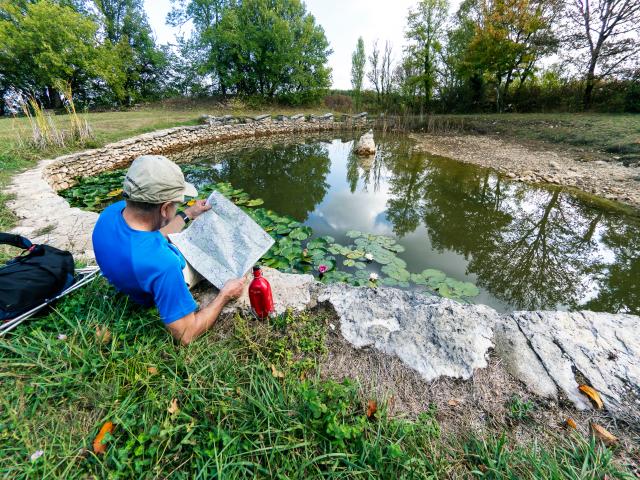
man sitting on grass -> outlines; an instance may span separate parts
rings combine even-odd
[[[183,173],[177,165],[164,156],[140,156],[133,162],[126,174],[123,186],[124,200],[111,205],[102,212],[94,228],[92,239],[96,260],[105,277],[120,291],[128,295],[136,302],[146,306],[156,305],[163,322],[175,338],[186,344],[209,329],[215,322],[224,306],[231,300],[240,296],[243,286],[243,279],[237,279],[227,282],[216,298],[208,305],[199,310],[189,290],[197,281],[199,276],[187,263],[176,247],[169,243],[167,236],[180,231],[186,224],[211,208],[203,200],[199,200],[192,206],[177,214],[178,205],[184,202],[185,196],[195,197],[197,192],[194,186],[186,182]]]

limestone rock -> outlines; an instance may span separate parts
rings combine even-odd
[[[273,295],[274,305],[277,314],[282,314],[288,309],[298,312],[315,307],[318,290],[323,286],[311,275],[304,275],[283,273],[271,268],[263,267],[263,275],[270,283]],[[225,313],[236,313],[234,312],[250,313],[250,303],[248,295],[248,288],[252,278],[251,272],[245,276],[245,287],[240,298],[226,306],[224,310]],[[197,294],[196,298],[202,307],[217,297],[218,291],[212,287],[206,291]]]
[[[495,351],[497,355],[503,362],[507,371],[522,382],[529,391],[541,397],[556,398],[558,391],[556,385],[529,344],[528,340],[520,330],[518,325],[512,317],[507,315],[502,317],[495,325],[494,335]]]
[[[619,418],[640,418],[640,342],[639,317],[631,315],[588,312],[516,312],[512,316],[540,359],[547,372],[557,385],[578,408],[589,408],[589,401],[578,390],[579,383],[585,382],[600,392],[606,408]]]
[[[425,380],[430,381],[442,376],[467,379],[471,377],[475,369],[487,367],[487,351],[493,346],[491,326],[499,316],[492,308],[481,305],[465,305],[446,299],[426,295],[421,293],[381,287],[376,289],[333,284],[326,287],[318,298],[318,302],[325,302],[335,309],[340,321],[341,332],[345,339],[358,348],[372,346],[385,353],[397,356],[406,364],[420,373]]]
[[[369,129],[369,132],[365,133],[359,140],[354,148],[354,152],[358,155],[368,156],[369,155],[374,155],[376,152],[376,144],[375,146],[373,131]]]

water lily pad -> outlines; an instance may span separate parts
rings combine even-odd
[[[349,267],[354,267],[356,263],[355,260],[351,259],[346,259],[343,261],[343,265]]]
[[[381,280],[381,283],[387,286],[392,286],[390,287],[398,286],[398,281],[390,277],[386,277]]]
[[[425,285],[427,284],[427,280],[420,274],[412,273],[411,276],[411,281],[419,285]]]
[[[410,280],[411,276],[409,272],[403,268],[393,264],[389,264],[382,267],[382,272],[394,279],[400,282],[406,282]]]
[[[297,227],[290,232],[288,236],[291,238],[295,240],[304,240],[308,238],[311,234],[311,229],[308,227]]]
[[[246,205],[249,207],[256,207],[261,205],[265,203],[264,202],[262,199],[252,199],[254,200],[249,200]]]
[[[350,238],[357,238],[362,236],[363,234],[362,232],[355,230],[350,230],[346,232],[346,236]]]
[[[434,282],[440,283],[446,279],[446,274],[440,270],[432,269],[425,269],[421,275],[431,283]]]

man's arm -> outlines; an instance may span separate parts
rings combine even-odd
[[[227,282],[218,295],[210,304],[196,312],[193,312],[171,323],[166,325],[173,337],[181,341],[182,345],[186,345],[212,327],[216,321],[225,305],[230,301],[240,296],[244,285],[244,279],[235,279]]]

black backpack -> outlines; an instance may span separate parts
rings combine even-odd
[[[0,320],[12,319],[36,307],[57,295],[73,283],[74,275],[74,261],[71,253],[46,245],[34,245],[27,239],[18,235],[0,233],[0,244],[8,244],[25,250],[22,254],[7,262],[4,266],[0,267]]]

